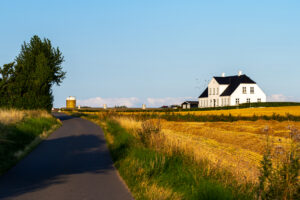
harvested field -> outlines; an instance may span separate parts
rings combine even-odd
[[[187,113],[198,115],[219,115],[223,114],[224,115],[228,115],[230,114],[234,116],[254,116],[252,115],[261,116],[271,116],[275,113],[277,115],[285,116],[285,115],[289,114],[293,115],[298,116],[300,115],[300,106],[288,106],[284,107],[275,107],[255,108],[236,109],[226,110],[222,110],[202,111],[192,111]],[[180,112],[178,113],[184,114],[187,112]]]
[[[211,164],[212,168],[222,168],[227,170],[234,174],[239,181],[256,183],[258,180],[260,163],[266,146],[266,134],[268,134],[271,143],[274,149],[278,147],[285,149],[289,148],[291,141],[289,135],[292,129],[300,130],[300,122],[293,122],[283,121],[285,122],[259,120],[254,122],[250,121],[224,122],[176,122],[160,120],[162,134],[165,139],[161,145],[164,146],[165,150],[171,152],[175,148],[189,156],[193,156],[195,160],[208,160]],[[142,121],[138,121],[131,118],[121,117],[115,119],[124,127],[136,134],[141,128]],[[163,140],[157,140],[152,143],[161,143]]]

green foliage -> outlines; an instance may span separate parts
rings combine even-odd
[[[26,146],[32,142],[36,137],[42,133],[51,129],[57,122],[55,118],[28,118],[21,122],[15,124],[9,125],[4,125],[0,123],[0,174],[1,174],[11,167],[14,164],[18,161],[18,157],[16,155],[17,152],[24,150]]]
[[[22,45],[20,54],[16,58],[14,62],[5,65],[1,68],[0,66],[0,107],[28,109],[45,109],[49,110],[52,108],[53,98],[51,88],[53,84],[59,85],[64,78],[66,73],[62,71],[61,65],[64,60],[62,54],[58,48],[53,48],[49,39],[45,39],[41,40],[38,36],[34,35],[31,39],[29,43],[25,43]]]

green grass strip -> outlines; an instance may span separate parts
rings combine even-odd
[[[23,121],[15,124],[7,125],[0,124],[0,175],[4,173],[14,165],[21,159],[30,152],[45,138],[52,132],[60,126],[60,123],[54,118],[28,118]]]

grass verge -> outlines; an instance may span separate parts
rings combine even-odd
[[[253,199],[253,194],[247,185],[240,185],[230,179],[230,173],[215,169],[211,169],[206,161],[200,162],[196,162],[191,158],[178,152],[174,152],[170,154],[150,147],[146,145],[126,130],[116,121],[109,119],[101,122],[96,116],[90,115],[85,117],[101,125],[104,131],[110,151],[116,167],[132,193],[135,199]]]
[[[0,176],[9,169],[30,152],[45,138],[56,129],[60,126],[60,122],[53,117],[29,117],[31,118],[26,118],[19,122],[10,124],[4,124],[0,123]]]

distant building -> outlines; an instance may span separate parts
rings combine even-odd
[[[185,109],[198,108],[198,106],[199,102],[197,101],[186,101],[181,104],[182,109]]]
[[[76,98],[72,96],[68,96],[70,97],[67,97],[66,102],[66,108],[71,109],[75,109],[76,107]]]
[[[178,105],[171,105],[170,108],[173,109],[177,109],[181,107]]]
[[[221,77],[213,77],[211,81],[209,82],[208,86],[199,97],[199,103],[198,108],[210,107],[231,106],[242,104],[245,103],[266,102],[266,95],[258,85],[251,79],[246,75],[242,75],[242,71],[239,71],[238,75],[234,76],[227,76],[223,73]]]
[[[144,104],[142,104],[142,109],[145,110],[146,109],[146,105]]]
[[[161,106],[160,108],[164,109],[168,109],[169,107],[165,105]]]

